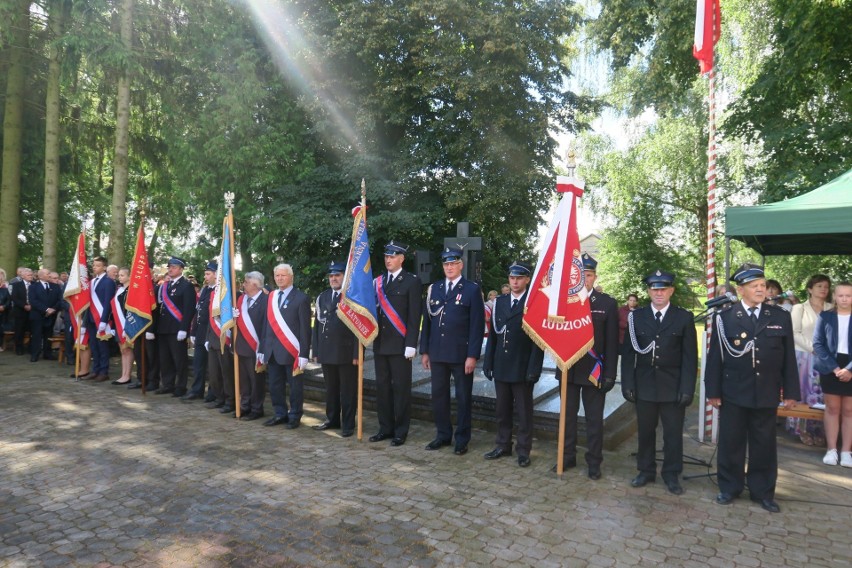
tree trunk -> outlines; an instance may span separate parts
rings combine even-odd
[[[45,139],[45,180],[42,267],[52,270],[57,270],[57,245],[59,214],[59,203],[60,167],[59,161],[60,145],[60,79],[62,50],[58,42],[63,34],[66,13],[66,9],[71,4],[62,0],[50,0],[48,28],[50,42],[46,92]]]
[[[29,16],[30,0],[17,0],[8,28],[10,32],[8,46],[4,48],[9,50],[8,60],[7,83],[3,132],[2,180],[0,180],[0,267],[5,268],[10,275],[15,272],[18,262],[18,235],[20,219],[21,176],[23,125],[23,109],[26,75],[25,56],[28,45],[30,27]]]
[[[125,67],[122,71],[118,81],[116,135],[115,154],[113,164],[113,186],[108,253],[109,262],[120,266],[125,264],[125,247],[126,205],[128,190],[129,166],[130,76],[129,70]],[[122,0],[120,17],[121,41],[128,54],[132,51],[133,0]]]

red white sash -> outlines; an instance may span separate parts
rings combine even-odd
[[[299,370],[299,358],[300,344],[298,339],[284,320],[281,311],[278,307],[280,295],[284,292],[277,290],[272,295],[268,302],[268,308],[267,319],[273,332],[278,340],[284,347],[294,358],[293,371],[294,376]]]
[[[96,288],[99,283],[100,285],[101,280],[107,276],[101,275],[97,280],[96,284],[91,287],[91,311],[96,329],[100,325],[104,311],[104,307],[99,297],[96,293]]]
[[[381,308],[393,326],[401,336],[405,337],[407,332],[406,326],[401,317],[391,304],[383,287],[383,277],[380,276],[375,279],[375,287],[378,301]]]
[[[119,297],[125,289],[124,287],[120,287],[111,301],[112,311],[116,334],[118,341],[122,346],[126,341],[124,336],[124,332],[126,321],[125,314],[119,301]]]
[[[241,298],[239,310],[241,311],[238,319],[237,317],[237,324],[242,335],[254,352],[257,353],[258,350],[259,338],[258,334],[248,312],[248,297],[245,293]]]

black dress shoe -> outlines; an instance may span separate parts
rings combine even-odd
[[[251,421],[256,420],[264,416],[265,415],[261,412],[249,412],[249,413],[241,416],[240,419],[242,421]]]
[[[71,378],[84,379],[90,376],[90,373],[88,373],[77,375],[73,373],[68,376]]]
[[[396,437],[391,440],[390,446],[396,447],[404,445],[406,440],[405,438],[396,438]]]
[[[390,437],[389,435],[380,432],[368,438],[369,443],[370,442],[377,442],[382,441]]]
[[[175,398],[179,398],[183,399],[186,394],[185,391],[175,389],[171,396]]]
[[[465,455],[468,451],[468,446],[466,445],[456,445],[454,449],[454,454],[460,456]]]
[[[31,362],[37,362],[39,360],[38,356],[31,356],[30,361]]]
[[[289,421],[287,416],[275,416],[264,422],[263,426],[275,426],[281,424],[285,424]]]
[[[290,429],[295,429],[299,427],[300,425],[300,421],[289,421],[287,424],[287,428]]]
[[[735,498],[733,494],[728,493],[724,492],[720,492],[717,496],[715,500],[716,503],[722,505],[728,505],[732,503]]]
[[[352,437],[354,435],[354,431],[352,430],[342,430],[340,435],[344,438]]]
[[[172,388],[159,388],[153,392],[156,394],[159,395],[171,394],[174,393],[174,389]]]
[[[772,513],[776,513],[780,512],[780,508],[776,501],[770,498],[764,499],[753,499],[751,500],[757,503],[765,510]]]
[[[510,456],[512,453],[501,448],[496,448],[491,451],[483,455],[486,460],[494,460],[500,458],[504,456]]]
[[[130,383],[131,382],[129,379],[125,381],[120,381],[118,379],[111,381],[112,386],[113,385],[126,385]]]
[[[220,408],[219,412],[223,414],[235,413],[235,408],[231,406],[224,405]]]
[[[340,425],[335,425],[327,421],[320,424],[312,426],[312,429],[319,431],[322,431],[332,429],[338,429]]]
[[[141,389],[142,384],[140,383],[142,382],[133,382],[126,387],[129,389]]]
[[[182,396],[181,395],[181,400],[188,401],[196,400],[201,398],[201,395],[200,395],[193,393],[189,393]]]
[[[680,483],[676,480],[665,480],[666,487],[669,492],[675,495],[681,495],[684,491]]]
[[[589,479],[596,480],[598,480],[602,477],[601,472],[599,468],[595,467],[590,467],[588,471],[588,475]]]
[[[435,450],[439,449],[444,446],[449,446],[452,442],[448,440],[446,441],[436,438],[428,444],[425,448],[427,450]]]
[[[524,468],[529,466],[531,462],[530,458],[527,456],[519,455],[518,458],[518,464],[520,467],[524,467]]]
[[[220,402],[213,400],[215,401],[206,402],[205,407],[210,409],[221,408],[224,406],[224,402]]]
[[[637,488],[642,487],[650,483],[655,483],[655,477],[644,473],[640,473],[631,480],[631,486]]]
[[[206,403],[210,403],[216,401],[216,397],[214,396],[209,396],[205,397],[203,402]]]

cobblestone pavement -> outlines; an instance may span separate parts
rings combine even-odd
[[[848,566],[852,557],[852,470],[821,465],[822,451],[790,442],[781,435],[780,514],[769,514],[745,498],[726,508],[712,502],[717,489],[707,477],[684,481],[685,495],[669,495],[661,482],[638,489],[631,488],[635,437],[605,455],[602,480],[590,481],[583,467],[569,470],[561,481],[549,471],[557,455],[554,441],[535,442],[530,469],[520,469],[513,457],[487,463],[481,455],[492,448],[493,432],[475,431],[470,453],[462,458],[447,450],[428,452],[423,449],[434,433],[431,424],[415,421],[407,444],[398,448],[365,442],[376,429],[375,415],[366,415],[364,443],[308,428],[321,419],[321,407],[310,404],[300,429],[265,428],[258,422],[240,422],[201,405],[109,385],[77,383],[68,378],[68,368],[51,362],[32,363],[8,353],[0,354],[0,566],[310,566],[680,566]],[[687,431],[686,454],[711,460],[713,448],[693,441],[694,425]],[[701,474],[707,468],[687,466],[684,473]]]

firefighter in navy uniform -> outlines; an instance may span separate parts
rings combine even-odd
[[[614,387],[617,372],[618,352],[618,305],[610,295],[594,290],[597,261],[586,253],[582,254],[585,286],[588,291],[594,332],[594,347],[574,364],[568,372],[566,411],[566,426],[563,465],[564,469],[576,467],[578,414],[581,398],[585,414],[587,441],[587,450],[585,457],[588,468],[588,478],[595,480],[600,479],[603,456],[603,414],[606,394]],[[556,379],[561,380],[562,372],[557,368]],[[597,379],[597,386],[589,378],[593,376]],[[551,471],[558,470],[555,464]]]
[[[719,493],[715,501],[722,505],[729,505],[747,485],[751,499],[769,512],[779,512],[780,508],[774,499],[777,475],[776,416],[782,393],[784,407],[794,407],[800,395],[791,317],[785,310],[765,303],[766,285],[763,268],[758,265],[746,263],[736,270],[731,280],[735,282],[740,301],[717,314],[714,318],[705,376],[706,395],[710,404],[719,409],[718,474]],[[748,470],[746,471],[746,449],[748,449]]]
[[[692,313],[669,302],[674,291],[674,274],[658,270],[644,278],[652,304],[629,313],[622,355],[621,387],[624,398],[636,405],[638,432],[637,468],[639,473],[631,482],[632,487],[641,487],[656,480],[656,431],[658,423],[662,422],[664,456],[661,474],[668,491],[676,495],[684,493],[679,481],[683,466],[683,428],[685,409],[693,401],[697,372],[697,338]]]
[[[509,268],[510,293],[497,297],[489,326],[489,332],[483,364],[483,374],[490,380],[494,380],[496,395],[496,419],[498,429],[494,449],[483,456],[490,460],[512,455],[513,408],[517,410],[518,418],[517,444],[518,464],[522,467],[529,467],[533,433],[533,389],[540,376],[543,362],[543,352],[522,329],[522,324],[532,270],[528,264],[515,262]]]

